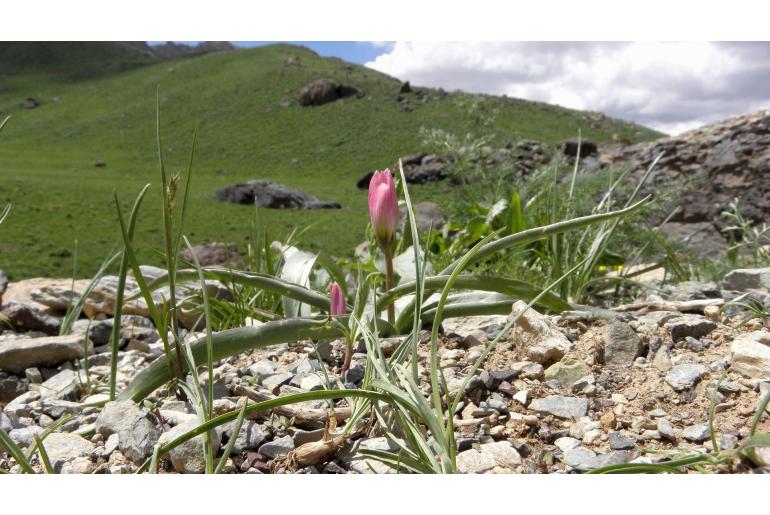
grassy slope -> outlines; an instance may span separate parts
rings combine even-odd
[[[297,47],[279,45],[160,63],[109,75],[86,78],[30,74],[6,76],[0,83],[0,112],[13,115],[0,137],[0,203],[13,202],[12,214],[0,228],[0,266],[13,278],[35,275],[68,275],[72,265],[71,251],[75,238],[79,241],[79,275],[90,275],[119,239],[111,192],[118,190],[126,210],[143,184],[152,183],[137,230],[137,239],[143,246],[142,256],[149,262],[160,262],[150,248],[161,248],[159,185],[154,130],[156,86],[160,87],[163,140],[167,166],[172,173],[186,168],[192,131],[196,123],[200,124],[187,233],[192,241],[232,241],[244,248],[253,209],[208,200],[213,192],[224,185],[254,178],[271,179],[343,205],[343,210],[315,211],[260,210],[260,216],[274,238],[282,238],[294,227],[314,226],[301,238],[307,249],[323,247],[342,256],[362,240],[368,218],[365,192],[357,189],[354,182],[366,172],[393,165],[399,155],[420,151],[418,130],[422,126],[464,133],[474,128],[454,94],[444,97],[433,93],[425,105],[411,100],[414,112],[402,112],[396,99],[399,82],[384,75],[334,59],[323,59]],[[580,128],[585,138],[608,142],[614,133],[636,142],[659,136],[653,131],[607,118],[593,124],[585,113],[520,100],[488,97],[487,104],[500,110],[492,130],[500,143],[525,137],[551,142],[575,136]],[[301,108],[294,100],[302,85],[324,76],[360,87],[367,95],[312,108]],[[447,183],[411,188],[417,200],[449,201],[452,197]],[[30,110],[17,107],[29,95],[42,100],[43,106]],[[287,65],[286,59],[301,55],[301,66]],[[107,161],[107,168],[93,167],[96,160]],[[280,107],[281,100],[292,100],[290,107]]]

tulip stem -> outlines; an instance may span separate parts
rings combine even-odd
[[[350,369],[351,361],[353,350],[352,341],[347,337],[345,338],[346,350],[344,360],[340,373],[344,382],[346,372]]]
[[[385,282],[385,286],[384,291],[387,292],[393,288],[393,263],[392,250],[390,246],[384,247],[383,251],[385,258],[386,267]],[[395,314],[394,305],[392,302],[388,304],[387,311],[388,321],[391,325],[395,325]]]

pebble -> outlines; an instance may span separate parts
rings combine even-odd
[[[458,472],[465,474],[476,474],[483,473],[493,470],[497,465],[497,461],[494,455],[484,452],[480,452],[475,449],[469,449],[456,455],[456,461]]]
[[[610,449],[615,450],[627,450],[635,448],[635,443],[633,439],[628,436],[621,433],[616,432],[612,432],[607,436],[609,437]]]
[[[520,390],[513,395],[511,398],[526,407],[529,401],[529,391],[525,389],[526,390]]]
[[[609,365],[615,365],[619,366],[630,365],[634,362],[637,357],[641,355],[643,348],[643,342],[629,324],[619,320],[615,320],[605,326],[605,331],[604,362]]]
[[[279,456],[286,455],[295,448],[293,437],[287,435],[264,444],[259,449],[259,453],[267,459],[274,459]]]
[[[260,445],[264,442],[267,437],[258,423],[250,420],[245,420],[242,425],[232,448],[231,454],[240,454],[247,450],[258,449]],[[234,428],[234,422],[229,424],[229,431],[225,428],[224,433],[228,438],[232,438],[232,431]]]
[[[141,462],[150,457],[156,444],[161,436],[161,432],[156,418],[144,407],[128,400],[110,402],[105,405],[94,423],[95,431],[106,438],[113,434],[118,434],[120,451],[132,462]]]
[[[731,345],[731,352],[732,362],[731,369],[749,378],[755,378],[770,377],[770,332],[764,331],[753,331],[755,332],[746,333],[736,337]]]
[[[684,439],[696,443],[702,443],[710,438],[710,431],[708,426],[703,424],[696,424],[688,427],[684,429],[682,435]]]
[[[89,456],[95,450],[95,445],[91,442],[77,435],[70,433],[59,433],[55,432],[48,435],[43,443],[55,473],[60,473],[65,464],[79,457],[84,458]],[[84,468],[82,464],[77,468],[81,470]],[[71,472],[76,472],[72,469]]]
[[[716,323],[701,316],[697,315],[685,315],[674,319],[666,323],[666,327],[670,330],[672,339],[675,341],[686,338],[688,336],[698,338],[706,336],[718,327]]]
[[[541,399],[537,399],[532,402],[528,408],[540,414],[550,415],[564,419],[577,419],[587,414],[588,410],[588,402],[586,398],[559,396],[554,395]]]
[[[560,437],[554,441],[554,445],[555,445],[563,452],[573,449],[581,445],[581,441],[575,438],[571,437]]]
[[[205,445],[206,434],[201,434],[177,446],[168,453],[172,465],[177,472],[189,474],[202,474],[206,468]],[[200,423],[197,417],[192,416],[188,420],[175,426],[161,435],[157,442],[161,446],[166,445],[178,437],[197,427]],[[221,442],[221,430],[216,429],[209,432],[213,449],[217,449]],[[121,449],[123,446],[123,437],[121,432],[120,439]]]
[[[698,364],[683,364],[677,365],[670,369],[665,378],[667,383],[676,391],[681,391],[691,389],[707,372],[706,366]]]

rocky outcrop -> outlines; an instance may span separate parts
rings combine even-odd
[[[671,221],[680,224],[693,224],[706,223],[713,226],[717,233],[727,225],[719,216],[737,196],[741,198],[740,211],[744,217],[755,222],[766,221],[770,208],[770,111],[761,111],[724,120],[677,136],[629,146],[610,145],[600,148],[600,158],[601,162],[629,166],[636,181],[661,153],[663,155],[657,164],[647,187],[650,191],[667,180],[677,177],[693,178],[695,182],[679,203],[680,209]],[[683,232],[683,227],[677,227],[677,231]]]
[[[343,98],[356,95],[357,96],[362,94],[360,90],[352,86],[344,85],[328,79],[320,79],[305,86],[300,92],[298,96],[298,101],[301,106],[319,106]]]
[[[227,186],[217,191],[213,196],[215,200],[240,204],[252,205],[256,202],[259,207],[278,209],[286,208],[307,209],[340,209],[341,205],[337,202],[323,201],[298,189],[289,188],[283,185],[268,180],[252,180],[245,183]]]

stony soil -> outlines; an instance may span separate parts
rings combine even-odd
[[[574,473],[616,463],[654,463],[678,456],[713,450],[709,430],[709,402],[715,398],[714,426],[720,449],[733,449],[746,439],[761,396],[770,389],[770,332],[761,318],[745,323],[745,316],[724,303],[746,292],[769,307],[770,269],[733,272],[722,284],[682,283],[662,297],[647,297],[630,306],[547,316],[529,310],[498,343],[468,387],[456,416],[459,471],[466,473]],[[23,449],[34,445],[33,436],[66,416],[70,419],[44,440],[55,471],[65,473],[132,473],[151,456],[154,445],[168,442],[200,423],[190,404],[181,401],[163,387],[141,404],[126,401],[104,404],[109,368],[108,335],[112,320],[95,307],[110,305],[104,290],[93,301],[88,378],[85,374],[82,351],[87,321],[77,321],[72,336],[51,336],[38,330],[6,330],[0,338],[0,425]],[[224,473],[393,473],[395,469],[357,453],[362,449],[398,449],[372,424],[348,436],[324,435],[328,413],[327,401],[316,401],[251,415],[236,436],[232,422],[219,428],[212,437],[220,456],[231,439],[236,437]],[[214,413],[233,411],[242,403],[324,387],[326,376],[337,382],[344,349],[342,340],[327,342],[293,342],[235,356],[216,363]],[[447,319],[442,326],[440,358],[449,392],[456,390],[485,347],[509,321],[506,315]],[[163,351],[149,319],[137,315],[124,318],[118,373],[119,390]],[[1,311],[14,315],[25,300],[40,312],[25,312],[27,325],[62,316],[52,305],[61,300],[63,284],[37,280],[33,289],[11,284],[15,306],[6,300]],[[174,450],[160,461],[160,473],[194,473],[204,471],[203,443],[199,436]],[[366,355],[357,352],[345,380],[347,388],[361,385]],[[747,461],[734,460],[709,470],[721,472],[761,472],[769,470]],[[426,361],[430,337],[426,333],[419,348],[424,392],[430,391]],[[311,441],[323,447],[322,458],[304,462]],[[0,452],[0,470],[19,470],[12,458]],[[347,415],[345,400],[337,401],[335,412],[341,428]],[[770,467],[770,455],[760,451],[758,464]],[[395,348],[398,337],[381,341],[384,350]],[[763,418],[758,430],[770,433],[770,417]],[[515,303],[511,313],[521,312],[523,303]],[[16,352],[34,345],[36,352]],[[37,454],[33,466],[43,471]],[[79,345],[66,347],[68,337]]]

